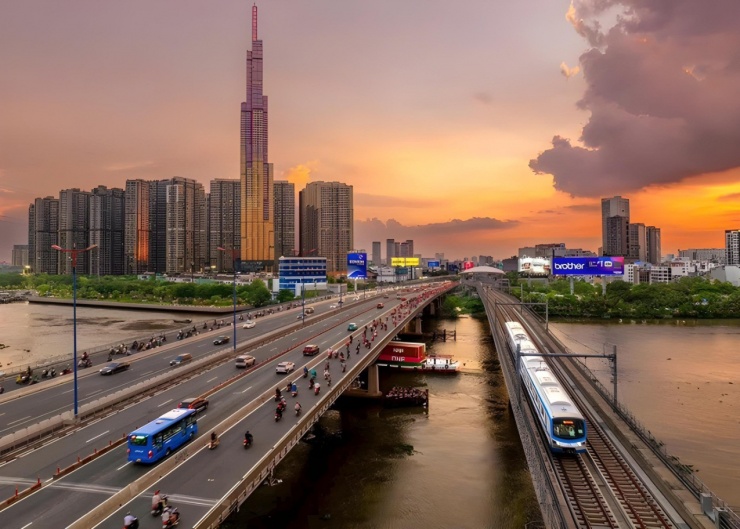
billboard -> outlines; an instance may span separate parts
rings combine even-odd
[[[417,257],[391,257],[391,266],[397,267],[400,266],[402,267],[407,266],[420,266],[420,259]]]
[[[545,258],[535,258],[525,257],[519,259],[518,270],[522,275],[535,277],[536,276],[550,276],[550,260]]]
[[[347,253],[347,279],[367,279],[367,253]]]
[[[466,270],[471,269],[475,267],[474,263],[471,261],[464,261],[463,264],[463,270]]]
[[[596,275],[600,276],[611,275],[624,275],[624,257],[555,257],[553,263],[553,274],[565,276],[574,275]]]
[[[429,260],[427,263],[427,268],[431,269],[434,268],[440,268],[440,261],[438,260]]]

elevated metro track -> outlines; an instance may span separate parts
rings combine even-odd
[[[547,527],[623,527],[702,528],[717,527],[737,529],[740,525],[736,516],[719,500],[711,507],[710,495],[704,496],[706,514],[702,513],[701,496],[705,489],[696,489],[694,480],[690,479],[687,487],[686,467],[676,469],[666,465],[654,450],[656,442],[644,443],[644,433],[633,431],[630,424],[622,419],[619,406],[614,407],[612,397],[603,387],[597,388],[592,375],[573,359],[548,358],[551,367],[570,390],[571,396],[590,421],[588,452],[578,457],[554,457],[547,450],[535,424],[530,417],[530,409],[513,368],[515,359],[503,337],[503,321],[521,321],[541,353],[569,353],[560,342],[547,332],[541,318],[527,309],[514,308],[515,299],[485,285],[476,284],[478,291],[485,304],[497,349],[511,397],[511,401]]]

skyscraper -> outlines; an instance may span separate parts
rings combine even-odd
[[[386,265],[391,267],[392,258],[397,256],[396,249],[396,244],[394,239],[386,239]]]
[[[295,185],[287,181],[274,181],[274,223],[275,237],[274,244],[276,260],[283,256],[288,257],[295,255]]]
[[[628,229],[629,238],[628,243],[628,258],[637,261],[647,261],[647,242],[646,229],[644,223],[630,223]]]
[[[76,188],[59,191],[59,246],[66,249],[83,249],[89,246],[89,207],[90,193]],[[58,262],[58,274],[72,274],[72,259],[61,258]],[[85,259],[78,259],[76,265],[76,272],[82,275],[86,275],[90,273],[89,261]]]
[[[34,273],[58,274],[59,252],[50,247],[58,243],[59,211],[59,200],[50,196],[45,198],[36,198],[33,204],[29,205],[29,263]]]
[[[273,167],[268,161],[268,98],[263,93],[263,45],[257,34],[257,6],[252,7],[252,50],[247,52],[246,68],[247,72],[246,101],[241,104],[241,133],[240,154],[241,202],[242,206],[241,221],[241,258],[246,268],[256,270],[273,266],[274,247],[273,182]]]
[[[206,264],[206,247],[207,243],[206,228],[205,192],[202,184],[191,179],[180,177],[176,177],[159,183],[165,186],[166,240],[166,270],[167,274],[188,273],[192,274],[197,271],[202,271]]]
[[[110,189],[101,185],[91,191],[89,199],[89,244],[97,246],[96,250],[84,253],[84,258],[89,264],[89,273],[95,275],[120,275],[124,273],[124,223],[125,195],[123,189],[116,188]]]
[[[740,229],[735,229],[731,230],[725,230],[725,253],[726,251],[725,262],[728,265],[740,265]]]
[[[371,257],[372,261],[375,266],[381,266],[381,241],[372,241],[372,252]]]
[[[601,198],[602,214],[602,246],[604,255],[626,255],[626,249],[624,253],[609,253],[615,246],[619,248],[627,247],[627,241],[616,240],[616,237],[608,232],[608,218],[617,216],[625,218],[629,225],[630,219],[629,199],[616,196],[611,198]],[[614,226],[621,226],[621,222]],[[627,234],[625,229],[624,235],[626,238]]]
[[[150,232],[150,192],[151,186],[150,182],[142,180],[127,180],[125,190],[124,235],[124,274],[131,275],[137,275],[149,270]],[[164,268],[160,272],[164,272]]]
[[[647,261],[658,266],[662,261],[661,248],[661,229],[653,226],[646,226],[646,242],[647,240],[646,257]]]
[[[210,189],[208,213],[209,217],[209,228],[208,248],[210,264],[216,266],[217,271],[233,271],[233,256],[230,251],[226,252],[217,249],[221,247],[231,250],[240,248],[241,240],[241,181],[234,179],[216,179],[210,181]]]
[[[603,253],[606,256],[628,256],[628,237],[629,223],[626,217],[615,215],[607,218],[607,238],[604,242]]]
[[[353,187],[339,182],[319,182],[310,182],[299,194],[300,220],[300,243],[301,255],[325,257],[327,261],[327,273],[347,271],[347,253],[353,251]]]

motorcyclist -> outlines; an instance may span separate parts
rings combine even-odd
[[[280,400],[280,399],[282,396],[280,388],[276,388],[275,395],[276,400]]]
[[[297,415],[302,409],[301,404],[298,402],[297,401],[294,408],[296,412]]]
[[[278,405],[278,406],[276,409],[276,415],[278,418],[282,418],[282,409],[280,405]]]
[[[152,510],[156,511],[163,510],[164,506],[163,505],[162,497],[160,493],[160,490],[156,490],[152,498]]]
[[[137,529],[138,527],[138,519],[129,512],[128,512],[124,518],[124,529]]]
[[[85,350],[85,352],[83,352],[82,356],[82,360],[85,361],[89,358],[88,354]]]
[[[211,440],[211,447],[215,447],[217,445],[218,441],[218,437],[215,431],[213,431],[210,438]]]
[[[179,518],[179,514],[174,508],[167,506],[169,507],[165,507],[162,513],[162,521],[163,527],[170,527],[175,525]]]
[[[249,432],[251,431],[247,430],[244,437],[247,442],[247,443],[251,445],[253,442],[253,435]]]

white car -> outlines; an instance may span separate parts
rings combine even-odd
[[[242,328],[245,329],[249,329],[255,327],[256,323],[254,320],[248,320],[243,324]]]
[[[295,363],[291,362],[280,362],[276,367],[276,374],[287,374],[295,370]]]

